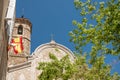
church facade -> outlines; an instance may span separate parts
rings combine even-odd
[[[38,74],[39,76],[42,71],[38,70],[37,71],[38,63],[41,62],[48,62],[52,60],[49,58],[49,54],[51,53],[55,55],[58,59],[61,59],[63,56],[68,55],[71,61],[73,61],[75,57],[74,56],[71,50],[66,47],[65,46],[55,42],[56,41],[52,40],[50,42],[42,44],[37,47],[31,55],[30,49],[31,47],[31,38],[32,26],[31,22],[27,19],[23,17],[20,18],[16,18],[15,20],[15,24],[13,28],[11,44],[9,49],[8,56],[8,67],[6,80],[38,80]]]

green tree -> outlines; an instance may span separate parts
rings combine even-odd
[[[74,58],[74,62],[71,62],[68,56],[69,55],[64,56],[61,60],[58,60],[57,57],[52,54],[50,54],[50,58],[53,60],[50,62],[40,62],[38,68],[36,69],[41,70],[42,70],[42,72],[38,77],[39,80],[119,80],[120,78],[120,76],[116,73],[115,72],[112,76],[110,73],[110,66],[104,65],[104,66],[100,63],[99,62],[100,67],[102,65],[101,69],[97,67],[99,66],[95,65],[97,66],[88,67],[90,66],[86,63],[87,58],[86,60],[86,55],[77,55],[75,59]]]
[[[70,79],[68,78],[73,75],[71,74],[75,71],[74,68],[73,64],[71,63],[68,57],[68,55],[64,56],[61,60],[58,60],[56,56],[54,56],[51,52],[50,55],[49,55],[52,60],[51,62],[46,62],[48,63],[44,62],[40,62],[39,65],[38,69],[41,70],[43,70],[42,73],[37,77],[41,80],[53,80],[54,79],[56,80],[63,79],[65,80]]]
[[[96,2],[89,0],[75,0],[74,3],[76,9],[81,11],[80,12],[81,21],[79,21],[73,20],[73,25],[76,26],[74,30],[69,33],[69,34],[71,37],[70,41],[74,43],[77,55],[73,63],[71,63],[71,62],[67,56],[63,57],[60,61],[53,55],[50,55],[51,59],[53,59],[53,61],[52,62],[44,63],[40,63],[38,69],[43,70],[42,74],[39,77],[40,80],[50,80],[55,79],[55,80],[59,79],[66,80],[70,79],[71,80],[80,80],[78,79],[85,80],[119,80],[120,78],[120,77],[117,73],[111,74],[111,67],[113,67],[109,64],[106,64],[104,60],[105,60],[105,56],[108,55],[118,56],[118,60],[119,60],[120,50],[120,20],[120,0],[107,0],[104,2]],[[84,50],[83,52],[83,47],[90,44],[91,44],[91,51],[86,54]]]
[[[76,50],[81,51],[81,48],[87,44],[91,43],[92,44],[93,44],[91,51],[91,55],[93,53],[107,54],[118,55],[120,54],[120,22],[120,0],[109,0],[106,2],[99,2],[99,4],[96,2],[91,2],[91,0],[87,0],[86,2],[82,2],[81,0],[75,0],[74,4],[77,9],[80,9],[80,14],[82,18],[80,23],[75,20],[73,20],[73,25],[77,26],[71,33],[70,31],[71,41],[75,43]],[[91,22],[93,23],[88,23]]]
[[[74,3],[76,8],[79,9],[80,9],[80,14],[82,18],[80,23],[75,20],[73,20],[73,25],[77,27],[72,31],[69,33],[71,37],[70,41],[74,43],[75,45],[76,50],[81,54],[84,54],[84,51],[82,51],[83,46],[85,46],[89,44],[92,44],[91,49],[90,53],[89,51],[90,58],[88,63],[96,67],[96,65],[98,69],[101,69],[105,63],[104,62],[105,55],[109,55],[118,56],[118,60],[119,59],[120,51],[120,29],[119,31],[120,27],[120,0],[108,0],[105,2],[99,2],[99,3],[91,1],[92,0],[87,0],[83,2],[81,1],[83,0],[75,0]],[[93,23],[90,23],[91,22]]]

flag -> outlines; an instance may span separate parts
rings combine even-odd
[[[13,45],[13,49],[15,53],[15,54],[22,53],[23,49],[22,37],[16,37],[18,38],[13,38],[11,44]]]

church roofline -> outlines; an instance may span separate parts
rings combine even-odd
[[[63,45],[55,42],[54,40],[51,40],[51,42],[43,44],[42,44],[35,49],[31,56],[34,55],[35,55],[36,52],[41,48],[45,46],[46,46],[46,47],[50,45],[50,46],[54,45],[62,48],[69,52],[71,54],[72,54],[73,57],[75,57],[73,53],[70,49]]]

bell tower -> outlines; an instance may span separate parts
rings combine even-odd
[[[27,61],[30,54],[31,42],[31,38],[32,26],[31,22],[27,19],[23,17],[19,18],[16,18],[15,20],[15,24],[13,29],[12,36],[11,44],[9,48],[8,57],[8,66],[13,65],[19,64]]]

